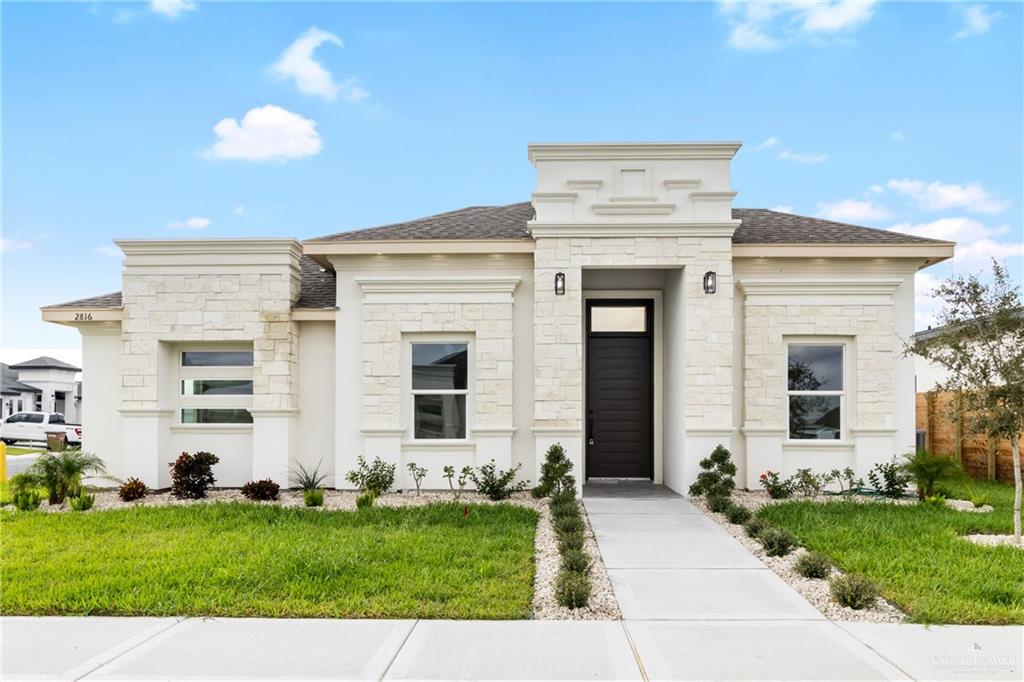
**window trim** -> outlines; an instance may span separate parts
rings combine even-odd
[[[403,439],[411,445],[420,446],[439,446],[464,445],[472,442],[472,425],[474,384],[475,374],[474,335],[465,333],[403,333],[402,356],[402,379],[405,413],[402,417],[402,423],[407,427],[407,438]],[[413,344],[465,344],[467,354],[466,389],[412,389],[412,348]],[[465,395],[465,438],[417,438],[415,426],[415,399],[416,395]]]
[[[252,422],[240,423],[220,422],[200,423],[184,422],[182,412],[186,409],[239,409],[251,412],[253,405],[253,394],[209,395],[184,394],[185,382],[193,380],[239,379],[255,381],[255,355],[251,366],[225,365],[221,366],[205,365],[184,365],[184,353],[201,351],[239,351],[252,352],[252,346],[248,344],[231,346],[215,345],[188,345],[175,348],[175,358],[177,369],[174,388],[175,406],[174,427],[189,430],[232,430],[243,431],[252,429]]]
[[[844,446],[849,444],[849,425],[850,421],[848,397],[851,393],[850,380],[850,340],[836,337],[786,337],[784,341],[784,370],[783,375],[785,414],[785,433],[784,444],[809,447],[812,445]],[[842,354],[841,363],[842,390],[790,390],[788,383],[789,354],[791,346],[839,347]],[[838,439],[793,438],[790,431],[790,397],[803,395],[812,396],[839,396],[840,417]]]

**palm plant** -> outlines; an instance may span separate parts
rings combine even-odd
[[[67,497],[77,497],[82,488],[82,479],[85,474],[107,475],[104,462],[98,456],[75,449],[61,452],[47,452],[40,455],[27,471],[34,481],[47,490],[49,504],[62,504]]]
[[[908,456],[904,468],[913,478],[915,482],[919,499],[925,499],[935,495],[935,489],[938,484],[956,479],[963,475],[962,467],[959,461],[948,456],[937,455],[922,449]]]

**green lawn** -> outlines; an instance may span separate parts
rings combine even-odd
[[[43,448],[26,447],[18,446],[6,446],[6,454],[9,456],[16,456],[30,454],[39,454],[45,451]]]
[[[0,610],[3,614],[154,615],[318,617],[516,619],[530,617],[534,572],[534,533],[538,515],[532,510],[510,505],[470,505],[466,518],[461,503],[402,509],[376,508],[359,512],[331,512],[240,503],[179,507],[139,508],[88,513],[0,513],[0,574]]]
[[[793,532],[804,546],[828,555],[842,570],[867,576],[879,585],[885,597],[908,613],[912,621],[923,623],[1024,624],[1024,550],[1008,547],[982,547],[956,537],[968,533],[1012,533],[1013,486],[976,481],[962,484],[945,486],[953,497],[966,500],[981,493],[996,510],[990,513],[971,513],[942,508],[859,503],[840,501],[819,504],[803,501],[792,501],[766,507],[758,515]]]

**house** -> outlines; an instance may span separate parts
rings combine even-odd
[[[63,414],[68,423],[76,423],[80,417],[81,396],[81,383],[74,378],[81,369],[49,356],[43,356],[11,365],[0,364],[2,379],[0,407],[0,418],[5,418],[16,412],[25,411],[57,412]]]
[[[428,467],[426,487],[442,487],[442,466],[478,465],[494,459],[501,468],[522,464],[521,476],[534,480],[550,444],[562,443],[583,479],[610,477],[645,478],[683,492],[699,471],[698,462],[721,442],[732,449],[742,485],[755,486],[761,471],[852,467],[859,472],[914,447],[914,364],[901,350],[913,332],[914,274],[953,255],[952,243],[760,209],[735,209],[730,170],[739,142],[529,145],[537,180],[530,202],[470,207],[407,222],[307,239],[117,240],[124,253],[122,292],[42,308],[43,319],[77,327],[83,334],[86,448],[103,456],[118,476],[137,475],[153,486],[168,486],[168,463],[181,451],[209,450],[219,455],[218,484],[231,485],[268,476],[285,485],[294,462],[323,462],[340,488],[359,453],[398,463],[402,486],[409,485],[406,463]]]

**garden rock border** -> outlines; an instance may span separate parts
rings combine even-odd
[[[405,492],[388,492],[377,498],[375,505],[387,507],[410,507],[442,502],[456,502],[468,504],[498,504],[503,502],[533,509],[540,515],[535,532],[535,571],[532,604],[533,618],[543,620],[621,620],[621,613],[588,518],[583,514],[586,538],[584,548],[593,562],[589,575],[591,594],[586,608],[570,609],[559,604],[555,598],[556,582],[561,563],[557,538],[547,498],[535,499],[527,492],[517,493],[507,500],[495,502],[473,491],[462,491],[457,500],[453,491]],[[203,499],[177,499],[167,491],[149,493],[142,499],[130,502],[121,501],[116,490],[95,490],[95,504],[87,513],[142,507],[184,506],[230,502],[305,508],[302,490],[282,491],[277,501],[255,501],[245,498],[239,489],[210,489]],[[324,506],[308,508],[313,513],[321,510],[338,511],[355,511],[358,492],[324,489]],[[68,504],[50,505],[44,499],[39,508],[41,512],[52,513],[69,512]]]
[[[837,604],[830,594],[829,579],[843,573],[833,566],[829,578],[821,579],[804,578],[794,570],[793,565],[800,555],[807,552],[806,548],[799,547],[786,556],[769,557],[759,542],[747,535],[744,526],[730,523],[724,514],[712,512],[708,509],[705,498],[694,498],[689,500],[708,516],[719,524],[765,565],[791,586],[827,618],[834,621],[849,621],[873,623],[899,623],[905,621],[905,614],[892,604],[879,597],[874,606],[868,609],[857,610]],[[840,498],[829,496],[797,497],[776,500],[769,498],[765,493],[737,490],[732,493],[732,500],[754,512],[767,504],[802,499],[821,501]],[[861,501],[865,503],[903,503],[903,500],[890,500],[862,497]]]
[[[970,534],[961,536],[964,539],[978,545],[993,547],[998,546],[1007,546],[1019,549],[1024,549],[1024,545],[1016,545],[1013,535],[985,534]]]

